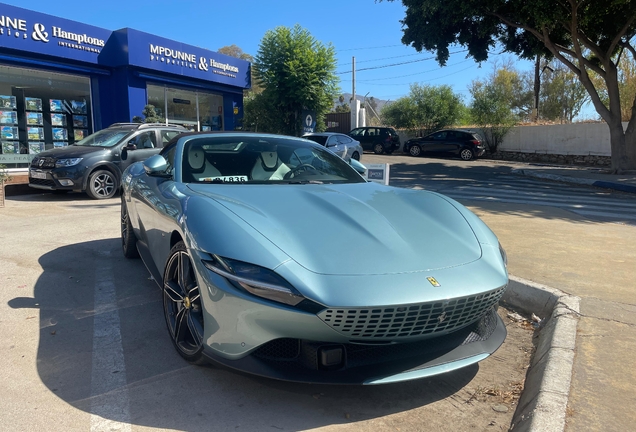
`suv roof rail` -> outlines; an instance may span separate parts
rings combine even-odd
[[[165,123],[144,123],[124,122],[119,122],[111,125],[108,127],[130,126],[134,126],[138,129],[141,129],[153,127],[166,127],[186,130],[187,129],[180,125],[170,124],[166,125]]]
[[[186,130],[187,129],[180,125],[170,124],[166,125],[165,123],[144,123],[140,124],[139,129],[149,128],[150,127],[166,127],[173,128],[182,129]]]

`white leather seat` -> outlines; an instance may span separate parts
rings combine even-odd
[[[207,178],[211,178],[218,177],[222,175],[220,171],[210,163],[206,161],[205,152],[200,146],[191,146],[188,151],[188,163],[191,169],[191,174],[195,181],[201,181]]]
[[[251,172],[251,180],[283,180],[284,177],[291,169],[281,161],[279,160],[277,151],[264,151],[259,154]]]

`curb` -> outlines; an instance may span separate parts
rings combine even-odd
[[[580,178],[544,173],[540,173],[525,169],[512,169],[511,172],[513,174],[526,176],[530,177],[546,179],[568,183],[580,184],[615,190],[630,193],[636,193],[636,185],[631,185],[614,182],[603,181],[584,178]]]
[[[509,285],[501,302],[527,313],[533,313],[544,319],[542,328],[539,333],[536,349],[526,376],[525,385],[510,428],[511,431],[550,432],[562,432],[565,428],[566,414],[571,382],[575,350],[580,298],[534,282],[509,275]]]

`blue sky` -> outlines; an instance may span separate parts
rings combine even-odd
[[[472,80],[483,77],[491,72],[493,61],[512,57],[505,55],[495,55],[480,66],[462,53],[452,55],[446,68],[440,68],[433,58],[434,54],[426,52],[418,53],[414,48],[401,45],[402,27],[400,21],[404,16],[404,7],[400,1],[377,3],[373,0],[323,0],[319,2],[303,2],[288,0],[233,0],[229,1],[159,0],[110,0],[105,1],[47,0],[1,0],[6,3],[112,30],[129,27],[200,47],[215,50],[227,45],[235,44],[249,54],[256,55],[261,40],[266,31],[281,25],[291,27],[298,23],[324,44],[331,43],[337,51],[338,72],[351,72],[352,57],[356,56],[357,72],[356,93],[386,100],[394,100],[409,93],[409,83],[447,84],[464,97],[465,102],[469,102],[468,86]],[[341,92],[351,92],[351,73],[341,73]],[[532,63],[518,60],[517,67],[521,70],[532,69]],[[386,65],[409,62],[398,66]],[[360,69],[380,67],[368,70]]]

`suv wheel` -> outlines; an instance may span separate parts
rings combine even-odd
[[[384,152],[384,147],[382,143],[375,143],[373,149],[375,154],[383,154]]]
[[[415,144],[409,148],[409,153],[410,155],[415,157],[420,156],[421,152],[421,149],[419,145]]]
[[[108,170],[97,170],[91,174],[88,181],[87,194],[94,199],[107,199],[114,196],[118,188],[116,176]]]
[[[474,155],[473,151],[471,149],[465,148],[460,151],[460,156],[462,160],[468,161],[472,159],[473,159]]]

